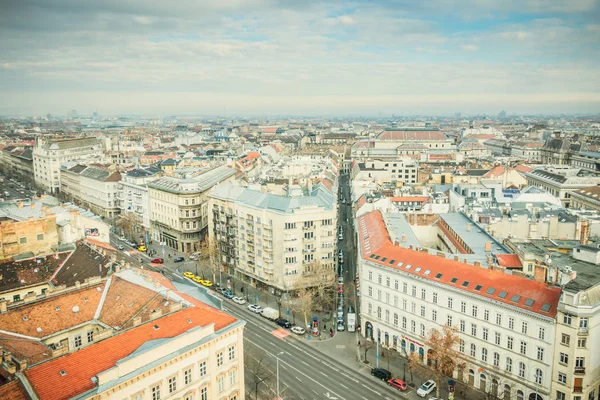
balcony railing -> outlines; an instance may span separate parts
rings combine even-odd
[[[577,393],[581,393],[583,391],[583,387],[581,386],[574,386],[573,389],[574,392]]]
[[[574,370],[574,373],[577,374],[585,374],[585,367],[580,367],[576,366]]]
[[[578,334],[578,335],[583,336],[587,336],[589,333],[589,328],[587,327],[579,327]]]

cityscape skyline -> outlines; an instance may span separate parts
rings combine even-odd
[[[83,5],[69,1],[49,4],[36,0],[3,5],[0,20],[0,91],[6,100],[0,107],[0,114],[62,114],[74,108],[85,114],[98,114],[291,115],[411,115],[496,114],[504,108],[508,114],[596,114],[600,108],[600,76],[597,65],[600,45],[599,3],[589,0],[565,2],[555,1],[502,2],[468,1],[457,4],[446,1],[430,1],[415,5],[410,2],[302,2],[243,0],[219,2],[179,2],[176,7],[162,2],[104,2]]]

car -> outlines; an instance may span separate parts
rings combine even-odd
[[[374,376],[379,379],[383,380],[387,382],[388,380],[392,378],[392,376],[391,372],[385,369],[381,368],[373,368],[371,371],[371,375]]]
[[[277,318],[275,321],[276,324],[282,327],[287,328],[291,328],[291,323],[287,320],[283,318]]]
[[[176,263],[185,261],[184,257],[180,256],[178,257],[176,257],[172,260]]]
[[[123,236],[122,236],[118,238],[120,239],[118,240],[122,241],[126,241],[126,238]]]
[[[400,379],[396,378],[391,378],[393,379],[388,379],[387,383],[392,387],[397,389],[401,391],[404,391],[408,389],[408,387],[407,383]]]
[[[296,334],[301,335],[305,334],[306,330],[303,327],[299,326],[296,325],[291,328],[291,331]]]
[[[225,294],[225,293],[228,289],[221,287],[220,286],[217,290],[217,292],[223,295]]]
[[[231,300],[235,303],[241,305],[245,304],[246,302],[247,301],[243,298],[234,296]]]
[[[262,307],[258,305],[254,304],[250,304],[247,309],[254,313],[260,314],[262,310]]]
[[[157,264],[161,264],[165,261],[161,258],[156,258],[154,259],[150,262]]]
[[[212,286],[212,281],[206,279],[204,280],[202,281],[204,282],[200,282],[203,286],[210,287]]]
[[[188,278],[194,278],[195,275],[191,272],[187,271],[188,272],[184,272],[184,276]]]
[[[338,285],[338,294],[341,293],[343,293],[343,285]]]
[[[344,237],[342,233],[341,232],[338,236],[338,240],[343,240]]]
[[[138,251],[146,252],[147,249],[145,245],[141,245],[138,247]]]
[[[343,276],[339,276],[338,279],[338,283],[339,285],[343,285],[344,281],[344,280]]]
[[[433,391],[436,387],[436,383],[432,380],[428,380],[421,385],[417,391],[417,395],[420,397],[425,397]]]
[[[337,323],[337,331],[344,331],[345,329],[344,324],[342,320],[338,320]]]
[[[230,291],[225,291],[223,294],[224,297],[228,299],[232,299],[234,296],[232,292]]]
[[[117,246],[118,250],[124,250],[124,246],[123,245],[119,245]]]
[[[198,260],[201,254],[200,252],[195,252],[190,255],[190,259],[193,260]]]
[[[194,276],[193,281],[197,283],[203,284],[204,281],[201,276]]]

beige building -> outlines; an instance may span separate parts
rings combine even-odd
[[[306,195],[299,185],[292,185],[287,195],[271,194],[226,183],[215,187],[211,193],[209,203],[210,213],[209,230],[210,240],[218,246],[220,262],[226,266],[229,274],[233,274],[251,285],[274,290],[278,292],[285,292],[312,285],[312,278],[317,271],[325,273],[325,278],[333,282],[337,237],[337,220],[336,183],[326,177],[314,189],[306,188]]]
[[[234,179],[236,171],[223,165],[214,169],[191,178],[185,179],[170,177],[163,177],[148,184],[148,192],[151,235],[153,239],[179,251],[191,253],[199,250],[199,244],[205,236],[209,220],[208,205],[208,194],[211,188],[219,183]]]
[[[38,138],[33,151],[33,169],[35,180],[35,184],[39,187],[53,194],[60,192],[60,171],[61,165],[67,162],[89,159],[102,153],[101,143],[95,138],[87,138],[82,138],[61,140],[49,140]]]

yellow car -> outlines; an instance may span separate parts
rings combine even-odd
[[[204,281],[203,281],[202,277],[198,276],[195,276],[193,279],[193,281],[198,283],[203,284]]]
[[[204,280],[203,282],[199,282],[203,285],[207,287],[208,287],[212,286],[212,282],[209,280]]]
[[[184,272],[184,276],[188,278],[194,278],[194,274],[193,273],[188,271],[189,272]]]
[[[140,245],[138,248],[139,251],[145,252],[147,249],[145,245]]]

